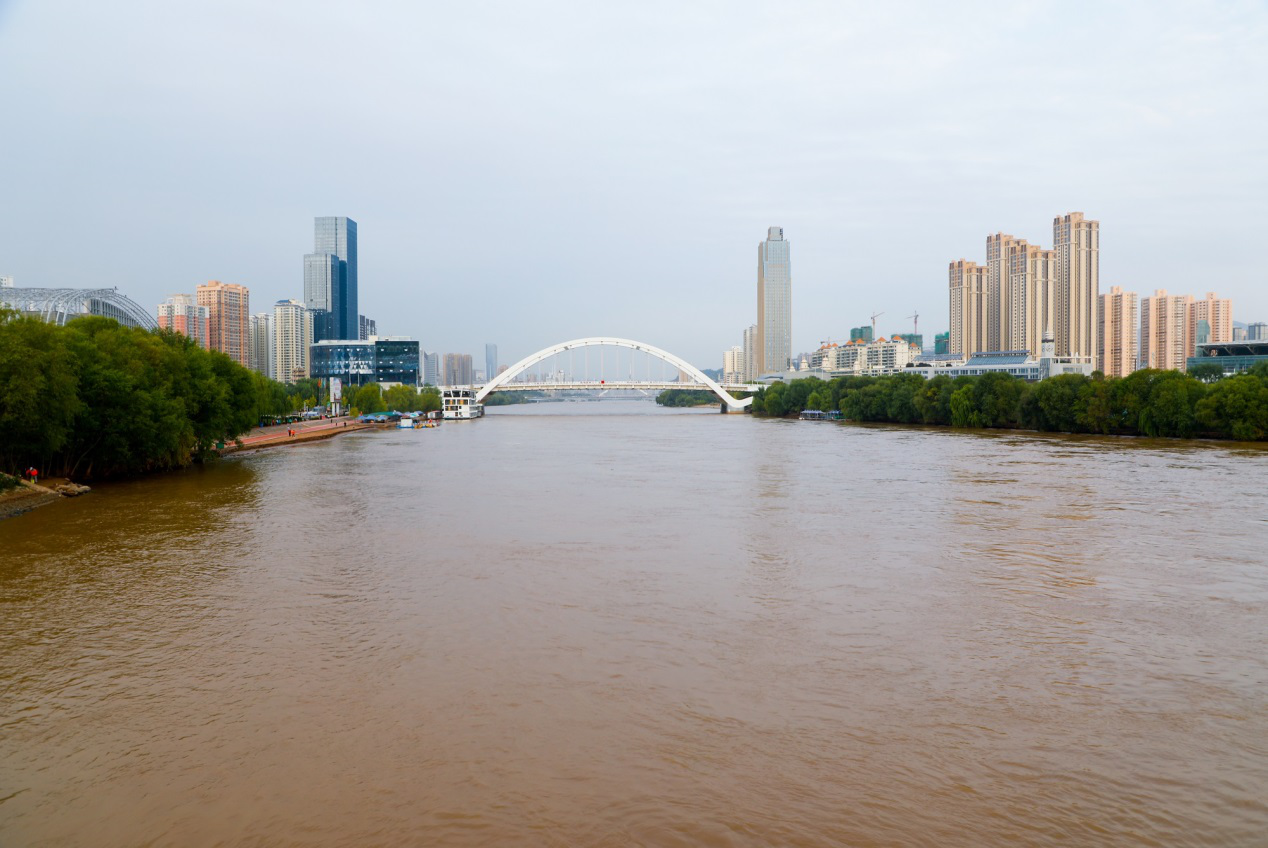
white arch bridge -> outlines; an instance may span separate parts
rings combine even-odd
[[[660,348],[641,342],[612,337],[590,337],[560,343],[543,349],[522,359],[477,389],[476,401],[481,402],[491,393],[504,391],[583,390],[611,391],[628,390],[667,390],[672,389],[707,390],[714,393],[724,405],[724,410],[741,410],[751,403],[752,397],[738,399],[731,392],[756,392],[761,386],[757,384],[719,383],[685,360]],[[620,375],[615,379],[609,379],[605,370],[609,361],[605,348],[616,348],[614,365]],[[547,379],[529,370],[548,362],[553,366]],[[676,379],[666,379],[664,365],[677,370]],[[652,361],[660,362],[659,380],[652,373]],[[635,379],[640,368],[644,371],[644,379]]]

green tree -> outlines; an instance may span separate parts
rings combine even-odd
[[[34,464],[44,471],[72,436],[74,422],[83,405],[78,394],[77,364],[60,329],[35,318],[18,316],[11,311],[0,312],[0,460],[8,470],[18,472]]]
[[[1204,383],[1211,383],[1221,379],[1224,375],[1224,370],[1221,364],[1213,362],[1204,362],[1195,365],[1189,368],[1187,373],[1192,377]]]
[[[383,412],[387,409],[379,384],[375,383],[369,383],[358,388],[354,396],[353,405],[359,409],[363,415]]]
[[[412,386],[402,384],[392,386],[383,391],[383,399],[387,409],[403,412],[412,412],[417,410],[419,406],[418,391]]]
[[[1247,374],[1228,377],[1217,382],[1196,405],[1196,414],[1198,421],[1215,435],[1247,441],[1268,439],[1268,381]]]

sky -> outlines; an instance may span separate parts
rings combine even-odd
[[[774,224],[792,241],[793,350],[806,352],[879,314],[878,333],[911,332],[915,312],[927,340],[948,325],[947,263],[962,257],[984,262],[986,235],[1000,230],[1051,247],[1053,217],[1076,210],[1101,222],[1101,288],[1229,296],[1237,321],[1268,321],[1268,268],[1261,256],[1268,220],[1268,6],[1263,2],[815,2],[463,3],[0,0],[0,269],[20,286],[115,287],[147,308],[211,278],[247,285],[255,312],[302,293],[302,255],[313,250],[313,217],[344,214],[359,222],[360,311],[376,319],[380,333],[413,336],[429,351],[472,353],[482,363],[485,342],[496,342],[504,365],[563,339],[600,335],[633,337],[712,368],[756,318],[757,245]]]

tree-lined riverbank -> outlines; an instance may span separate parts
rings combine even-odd
[[[285,386],[247,369],[221,352],[204,350],[184,335],[124,327],[109,318],[83,317],[60,326],[9,312],[0,314],[0,468],[15,473],[33,464],[43,475],[98,478],[178,468],[211,455],[218,444],[228,443],[260,422],[262,416],[287,413],[295,406]]]
[[[858,421],[940,425],[969,428],[1017,428],[1055,432],[1185,438],[1203,437],[1252,441],[1268,439],[1268,364],[1259,364],[1248,373],[1205,381],[1177,371],[1142,370],[1120,379],[1101,376],[1063,375],[1031,384],[1003,373],[953,378],[943,375],[928,380],[914,373],[877,377],[841,377],[826,381],[814,378],[774,384],[756,394],[751,408],[754,414],[778,417],[800,413],[803,409],[840,410],[846,418]]]

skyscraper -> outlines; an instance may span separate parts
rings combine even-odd
[[[1100,295],[1100,306],[1098,311],[1099,367],[1107,376],[1125,377],[1138,367],[1138,295],[1133,292],[1123,292],[1121,287],[1113,286],[1109,294]]]
[[[249,291],[245,286],[214,281],[196,287],[195,295],[198,305],[207,307],[209,311],[209,348],[223,352],[244,366],[249,366],[248,344],[249,336]]]
[[[357,338],[361,340],[368,340],[372,337],[377,335],[377,328],[376,321],[363,315],[359,315],[359,333]]]
[[[1097,313],[1099,302],[1099,222],[1085,219],[1080,211],[1053,218],[1054,249],[1056,256],[1056,284],[1053,298],[1055,315],[1053,323],[1056,355],[1090,358],[1095,368],[1098,349],[1096,334],[1098,324]]]
[[[280,300],[274,306],[274,378],[285,383],[292,383],[307,376],[309,371],[309,349],[312,343],[311,332],[311,318],[303,303],[295,300]]]
[[[497,345],[492,343],[486,343],[485,348],[485,377],[486,381],[493,379],[497,372],[498,364],[498,358]]]
[[[791,290],[790,243],[785,241],[782,227],[769,227],[767,239],[759,244],[758,281],[757,290],[758,312],[756,348],[758,373],[787,371],[791,366]]]
[[[440,386],[441,382],[440,357],[438,353],[433,352],[422,354],[423,381],[425,385]]]
[[[193,296],[185,294],[178,294],[170,297],[157,307],[157,321],[159,328],[172,330],[193,339],[204,349],[209,349],[210,311],[208,307],[197,305]]]
[[[304,256],[305,306],[309,309],[322,309],[332,314],[330,329],[338,339],[358,339],[359,333],[357,251],[357,223],[348,217],[316,217],[315,222],[315,252]]]
[[[275,378],[274,366],[273,315],[267,312],[254,314],[250,317],[249,332],[249,368],[269,378]]]
[[[751,325],[744,330],[742,339],[743,343],[742,367],[741,378],[743,382],[752,382],[756,380],[758,374],[757,361],[757,325]]]

